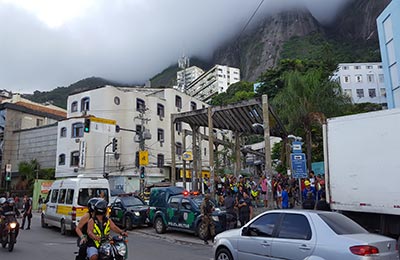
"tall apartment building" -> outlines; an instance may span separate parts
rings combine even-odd
[[[209,102],[213,96],[226,91],[231,84],[235,83],[240,81],[240,69],[221,65],[216,65],[211,69],[204,73],[187,86],[186,91],[187,94],[200,100],[204,102]]]
[[[23,161],[29,161],[36,159],[42,168],[55,168],[56,157],[57,131],[57,121],[66,118],[66,111],[60,108],[49,105],[49,106],[38,104],[22,98],[17,94],[13,95],[11,94],[10,98],[2,100],[0,107],[0,148],[1,186],[5,187],[5,173],[6,165],[10,165],[12,174],[12,188],[15,183],[15,178],[19,176],[18,169],[18,164]]]
[[[385,82],[387,93],[387,98],[388,108],[400,107],[400,46],[400,0],[392,0],[390,4],[386,8],[377,18],[377,23],[379,38],[382,61],[383,69],[385,77]]]
[[[170,114],[199,109],[206,107],[205,103],[175,89],[169,88],[164,89],[142,88],[125,88],[109,86],[105,86],[91,90],[73,94],[68,97],[68,111],[66,120],[59,122],[58,127],[56,178],[76,176],[80,174],[98,174],[109,173],[111,188],[122,188],[126,191],[134,191],[139,189],[139,167],[138,163],[140,140],[138,132],[142,131],[146,133],[144,147],[148,152],[148,164],[145,168],[146,182],[156,182],[170,177],[170,168],[172,159],[171,150],[171,123]],[[185,148],[182,139],[184,129],[191,130],[187,124],[175,124],[176,133],[174,146],[176,153],[176,161],[183,163],[182,158],[183,151],[191,149],[191,138],[187,137]],[[117,141],[117,150],[113,153],[111,143],[115,137]],[[85,119],[91,119],[88,132],[84,131]],[[208,156],[208,145],[204,144],[204,156]],[[120,131],[116,131],[118,124]]]
[[[381,104],[385,107],[387,106],[386,90],[382,64],[378,62],[376,63],[342,63],[338,65],[338,70],[335,74],[334,78],[338,80],[342,88],[343,92],[352,98],[353,103],[363,103],[367,102]]]
[[[190,67],[185,69],[177,72],[177,88],[183,92],[185,92],[185,86],[189,86],[194,80],[201,76],[204,72],[205,71],[196,66],[192,66]]]

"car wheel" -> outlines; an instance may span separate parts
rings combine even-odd
[[[215,259],[218,260],[233,260],[233,258],[230,252],[227,248],[221,248],[217,251]]]
[[[157,217],[155,220],[155,221],[154,225],[156,232],[160,234],[165,233],[166,227],[162,219],[162,217]]]
[[[66,235],[67,232],[66,229],[65,221],[63,220],[61,220],[60,231],[61,235]]]
[[[124,220],[125,224],[125,229],[130,230],[132,230],[132,222],[130,217],[129,216],[125,216],[125,222]]]
[[[196,233],[197,233],[196,235],[202,240],[207,239],[208,237],[208,229],[207,229],[203,227],[203,222],[199,222],[198,226],[197,227]]]
[[[45,222],[44,216],[42,213],[41,218],[41,227],[43,228],[47,228],[48,226]]]

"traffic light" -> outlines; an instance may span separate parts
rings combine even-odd
[[[6,181],[11,181],[11,172],[6,172]]]
[[[120,131],[120,126],[118,125],[116,125],[116,130],[115,128],[116,133],[119,133]]]
[[[140,178],[143,179],[145,178],[145,167],[141,167],[140,170]]]
[[[118,146],[118,142],[117,138],[113,138],[112,143],[112,151],[115,152],[117,151]]]
[[[85,118],[84,125],[84,131],[85,133],[89,133],[90,131],[90,126],[91,120],[89,118]]]

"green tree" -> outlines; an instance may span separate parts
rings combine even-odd
[[[313,68],[303,73],[296,71],[290,71],[283,74],[284,86],[272,101],[272,103],[281,119],[287,127],[288,132],[305,137],[307,160],[307,165],[309,169],[311,168],[313,140],[313,132],[314,128],[319,128],[325,121],[327,117],[335,116],[343,114],[344,107],[351,102],[349,98],[342,93],[340,85],[336,82],[330,80],[322,69]]]
[[[211,101],[211,105],[223,105],[235,103],[244,100],[248,100],[254,97],[255,95],[253,88],[253,83],[251,82],[241,81],[231,85],[227,90],[227,91],[219,94],[213,97]]]

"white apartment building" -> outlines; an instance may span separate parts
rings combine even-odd
[[[183,92],[185,91],[185,86],[189,86],[192,82],[204,73],[204,70],[196,66],[192,66],[190,67],[185,69],[177,72],[177,88]]]
[[[231,84],[235,83],[240,81],[240,69],[221,65],[215,65],[213,68],[203,74],[192,82],[186,89],[187,94],[196,98],[204,102],[209,102],[214,95],[221,93],[226,91]]]
[[[352,98],[353,103],[363,103],[367,102],[381,104],[385,107],[387,103],[382,64],[379,62],[374,63],[343,63],[339,64],[338,70],[335,74],[334,79],[338,79],[343,91],[343,92]]]
[[[166,178],[170,179],[171,153],[171,129],[170,114],[205,108],[206,104],[194,98],[175,89],[127,88],[104,86],[93,90],[73,94],[68,97],[68,111],[66,120],[59,122],[58,128],[56,178],[77,176],[79,174],[96,174],[101,175],[105,172],[109,173],[111,188],[121,188],[128,192],[138,190],[140,180],[138,163],[140,139],[136,131],[144,130],[151,134],[151,138],[145,140],[144,145],[149,155],[148,164],[145,168],[145,182],[150,183],[160,181]],[[181,155],[186,150],[191,150],[191,137],[186,138],[186,147],[182,147],[182,133],[184,129],[191,130],[187,124],[175,124],[176,131],[175,142],[177,168],[183,163]],[[90,131],[84,132],[85,119],[90,118]],[[117,141],[117,149],[114,154],[111,144],[114,137]],[[204,143],[205,152],[204,157],[208,159],[208,144]],[[116,125],[120,127],[120,131],[116,132]]]

